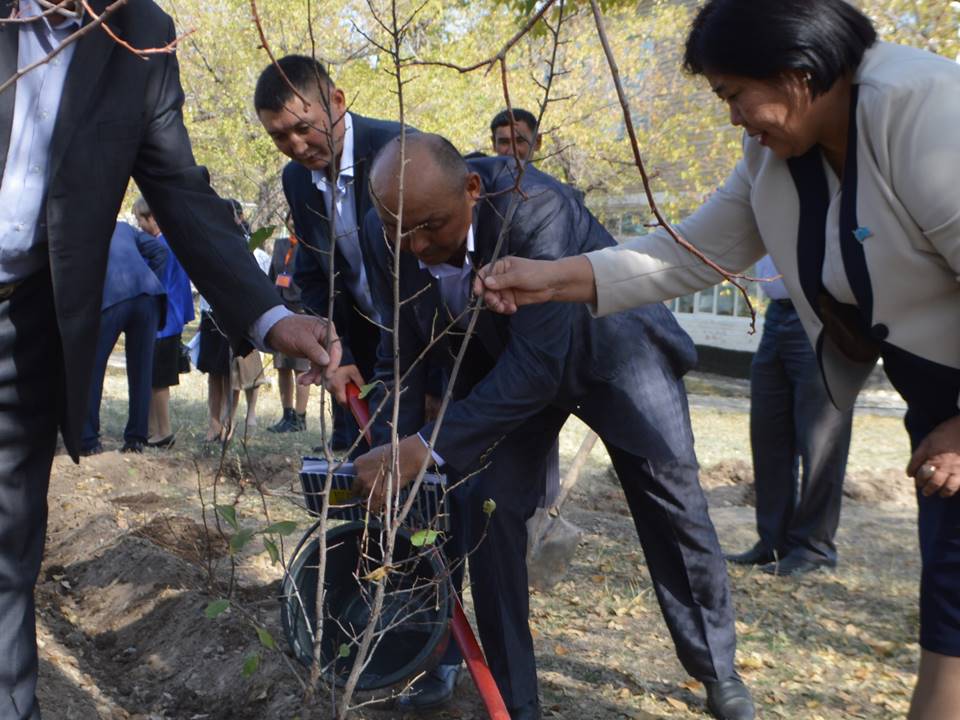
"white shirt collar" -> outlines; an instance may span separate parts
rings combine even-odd
[[[66,17],[60,24],[55,27],[50,24],[48,16],[43,18],[43,23],[48,32],[58,32],[62,33],[66,30],[73,30],[79,28],[81,24],[81,20],[86,10],[80,5],[80,9],[76,17]],[[34,0],[20,0],[19,8],[20,12],[20,16],[25,18],[38,16],[42,14],[43,10]]]
[[[434,265],[428,265],[418,260],[420,270],[427,269],[434,278],[439,279],[446,277],[458,276],[462,278],[470,274],[473,266],[469,255],[475,250],[474,233],[472,225],[468,229],[466,241],[466,252],[462,268],[445,263]]]
[[[344,137],[339,166],[338,183],[342,186],[346,184],[340,178],[354,179],[354,136],[351,113],[347,112],[343,116],[344,128]],[[330,184],[328,180],[326,170],[321,171],[315,170],[312,173],[312,180],[315,185],[322,190],[326,189]]]

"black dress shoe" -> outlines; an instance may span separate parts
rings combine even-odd
[[[104,449],[101,443],[97,442],[96,444],[90,447],[81,449],[79,455],[85,457],[87,457],[103,453]]]
[[[540,707],[538,702],[534,702],[518,709],[509,709],[511,720],[541,720],[542,717]]]
[[[795,576],[809,573],[824,568],[836,568],[836,561],[825,558],[813,558],[796,553],[790,553],[778,562],[772,562],[761,567],[761,572],[777,576]]]
[[[133,453],[142,454],[144,449],[144,442],[139,440],[133,440],[125,442],[120,451],[122,453]]]
[[[175,435],[172,434],[159,440],[151,442],[149,440],[145,443],[146,447],[165,449],[172,448],[175,443]]]
[[[775,561],[775,556],[773,552],[768,550],[758,541],[751,549],[739,554],[731,554],[725,555],[725,559],[730,562],[743,565],[764,565]]]
[[[754,720],[755,716],[754,705],[749,691],[738,676],[721,681],[704,683],[707,695],[707,707],[710,713],[719,720]]]
[[[461,664],[441,664],[415,682],[407,693],[400,696],[396,702],[397,708],[403,711],[414,711],[432,709],[445,704],[452,698],[461,668]]]

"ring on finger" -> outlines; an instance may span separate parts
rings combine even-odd
[[[917,473],[917,479],[924,482],[929,480],[933,477],[937,470],[937,467],[928,463],[921,466]]]

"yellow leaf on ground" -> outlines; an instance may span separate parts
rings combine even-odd
[[[672,697],[666,697],[665,699],[667,703],[672,707],[679,710],[688,710],[687,704],[682,701]]]

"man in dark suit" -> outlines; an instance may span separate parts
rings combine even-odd
[[[469,478],[453,492],[451,520],[461,547],[476,548],[468,559],[479,632],[487,659],[513,720],[539,718],[535,661],[528,620],[525,524],[542,493],[543,461],[570,413],[591,425],[605,443],[631,510],[660,604],[683,666],[707,687],[708,705],[716,717],[740,720],[755,716],[750,695],[734,670],[735,633],[723,559],[700,485],[682,376],[696,360],[692,342],[660,303],[595,321],[583,306],[552,304],[525,307],[510,317],[481,312],[434,447],[427,447],[434,425],[423,421],[420,401],[426,372],[415,360],[454,318],[454,331],[464,327],[473,272],[491,261],[506,218],[511,218],[500,253],[535,258],[559,258],[615,243],[566,185],[526,165],[517,192],[514,158],[463,160],[451,144],[439,136],[408,136],[399,278],[401,306],[398,332],[401,373],[408,373],[400,413],[399,483],[408,483],[430,456],[454,475]],[[378,157],[371,172],[371,191],[379,201],[364,236],[373,293],[382,317],[393,317],[393,243],[398,203],[399,143],[390,143]],[[381,472],[389,463],[390,445],[381,445],[356,460],[359,490],[370,495],[372,506],[382,502]],[[449,373],[464,332],[444,334],[432,347],[431,359]],[[393,385],[393,334],[383,332],[376,379]],[[375,440],[386,443],[389,429],[380,422]],[[497,503],[488,520],[483,508],[487,498]]]
[[[348,111],[345,92],[334,84],[322,64],[310,57],[290,54],[267,66],[261,73],[255,89],[254,104],[258,117],[279,150],[291,159],[283,170],[283,186],[301,248],[295,259],[294,281],[301,290],[301,300],[307,312],[324,318],[329,315],[331,264],[335,267],[333,319],[342,343],[342,363],[325,384],[337,400],[331,446],[339,450],[351,447],[359,431],[351,415],[343,410],[347,382],[363,385],[373,374],[379,333],[360,246],[360,222],[372,206],[366,184],[370,162],[383,145],[401,131],[397,123],[368,118]]]
[[[211,190],[206,171],[196,165],[181,113],[183,97],[175,54],[156,54],[145,60],[116,44],[100,27],[67,44],[64,40],[94,19],[71,0],[44,18],[35,0],[0,0],[0,17],[7,18],[18,8],[20,23],[0,23],[0,84],[29,66],[48,58],[0,93],[0,383],[0,613],[0,718],[39,718],[35,697],[37,670],[33,593],[43,551],[47,488],[58,426],[69,454],[78,460],[80,429],[88,404],[110,237],[131,175],[165,231],[169,244],[203,294],[217,310],[225,329],[238,345],[251,341],[263,348],[308,357],[316,364],[305,379],[319,381],[322,363],[334,367],[339,354],[334,344],[329,358],[321,344],[334,334],[324,321],[289,314],[243,244],[229,205]],[[109,16],[109,27],[135,48],[161,48],[175,39],[173,22],[150,0],[131,0]],[[102,13],[107,0],[90,0],[92,11]]]
[[[141,453],[147,440],[152,378],[154,345],[157,331],[164,325],[166,310],[166,291],[160,279],[168,259],[169,252],[164,242],[123,222],[118,222],[110,243],[94,369],[91,381],[89,409],[81,435],[81,455],[88,456],[102,452],[99,420],[104,378],[109,357],[121,333],[125,336],[124,346],[128,384],[128,418],[121,452]]]

